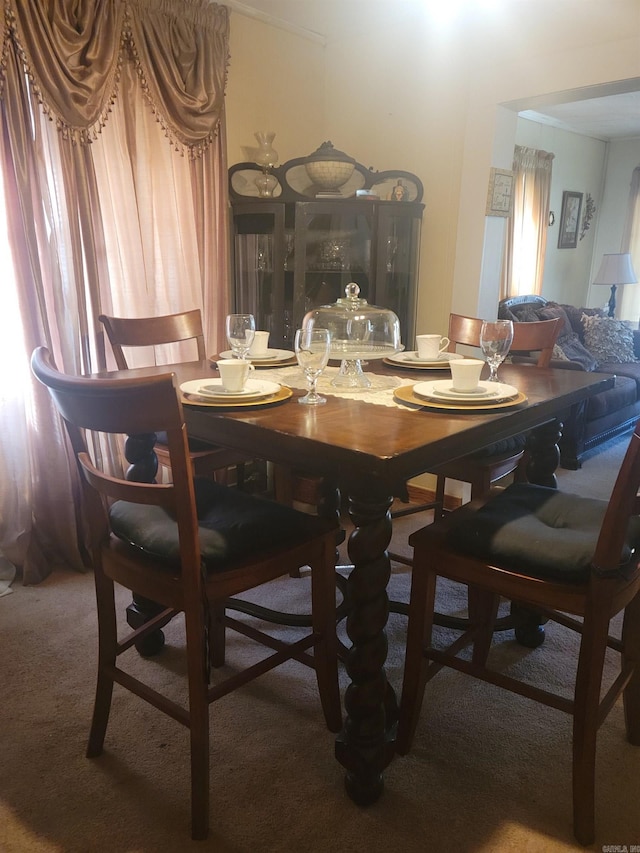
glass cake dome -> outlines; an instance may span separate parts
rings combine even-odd
[[[345,296],[332,304],[320,306],[309,311],[303,319],[303,327],[313,326],[328,329],[331,334],[331,359],[341,359],[340,371],[331,384],[338,387],[367,388],[372,384],[362,370],[362,361],[386,358],[403,350],[400,337],[400,324],[397,315],[391,310],[371,305],[364,299],[359,297],[360,287],[352,282],[345,287]]]

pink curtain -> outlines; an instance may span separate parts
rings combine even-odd
[[[10,355],[0,354],[0,364],[21,377],[8,402],[5,395],[0,433],[0,475],[16,484],[13,493],[0,496],[3,525],[0,549],[22,569],[25,582],[39,581],[58,564],[82,568],[83,560],[77,520],[76,475],[60,424],[43,389],[29,376],[28,358],[35,345],[50,346],[60,368],[70,373],[93,371],[111,363],[97,318],[101,312],[138,317],[199,307],[203,310],[210,352],[219,349],[228,299],[227,213],[224,96],[228,59],[228,9],[202,0],[83,0],[6,0],[2,34],[5,62],[0,69],[0,163],[7,214],[5,234],[12,262],[10,281],[15,336]]]

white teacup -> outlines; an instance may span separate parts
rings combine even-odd
[[[254,339],[249,352],[249,357],[260,358],[267,357],[270,332],[268,331],[256,331],[254,335]]]
[[[450,365],[454,390],[462,392],[472,392],[477,389],[481,373],[485,363],[484,361],[477,359],[466,358],[451,360]]]
[[[422,334],[416,336],[416,341],[418,356],[422,359],[431,359],[436,360],[441,353],[445,351],[450,342],[448,338],[435,334]]]
[[[255,369],[249,361],[240,359],[222,359],[217,361],[217,365],[224,390],[231,392],[238,392],[243,390],[250,374]]]

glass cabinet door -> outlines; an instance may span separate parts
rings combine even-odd
[[[278,348],[289,344],[285,322],[283,280],[285,258],[284,253],[284,206],[280,204],[240,204],[234,211],[234,289],[232,303],[233,310],[240,313],[252,313],[255,317],[257,329],[271,332],[270,346]]]
[[[409,203],[378,205],[377,243],[375,303],[391,309],[399,316],[402,341],[407,349],[413,349],[415,336],[417,293],[417,276],[419,256],[421,221],[423,206]]]
[[[254,313],[257,328],[270,331],[270,347],[292,349],[295,332],[310,309],[333,303],[344,296],[346,284],[354,282],[360,286],[360,296],[372,304],[393,310],[399,316],[402,340],[407,348],[414,347],[420,231],[423,207],[422,203],[360,200],[274,201],[235,201],[233,205],[234,277],[233,311]]]
[[[350,282],[356,282],[360,287],[360,296],[369,300],[373,290],[371,263],[375,224],[375,213],[373,207],[365,202],[303,202],[295,204],[295,226],[293,308],[293,320],[299,326],[305,314],[312,308],[331,303],[345,296],[345,287]]]

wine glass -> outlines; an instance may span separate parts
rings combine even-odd
[[[296,330],[294,346],[298,363],[304,371],[308,385],[308,394],[298,399],[299,404],[318,405],[326,403],[326,398],[319,395],[316,390],[317,380],[329,361],[331,339],[329,330],[324,329],[308,327]]]
[[[226,335],[233,354],[233,358],[246,359],[254,339],[255,331],[255,317],[251,314],[229,314],[226,318]]]
[[[497,320],[495,321],[484,321],[481,328],[480,339],[480,346],[490,368],[490,374],[487,381],[498,382],[497,369],[508,354],[513,338],[513,322],[509,320]]]

